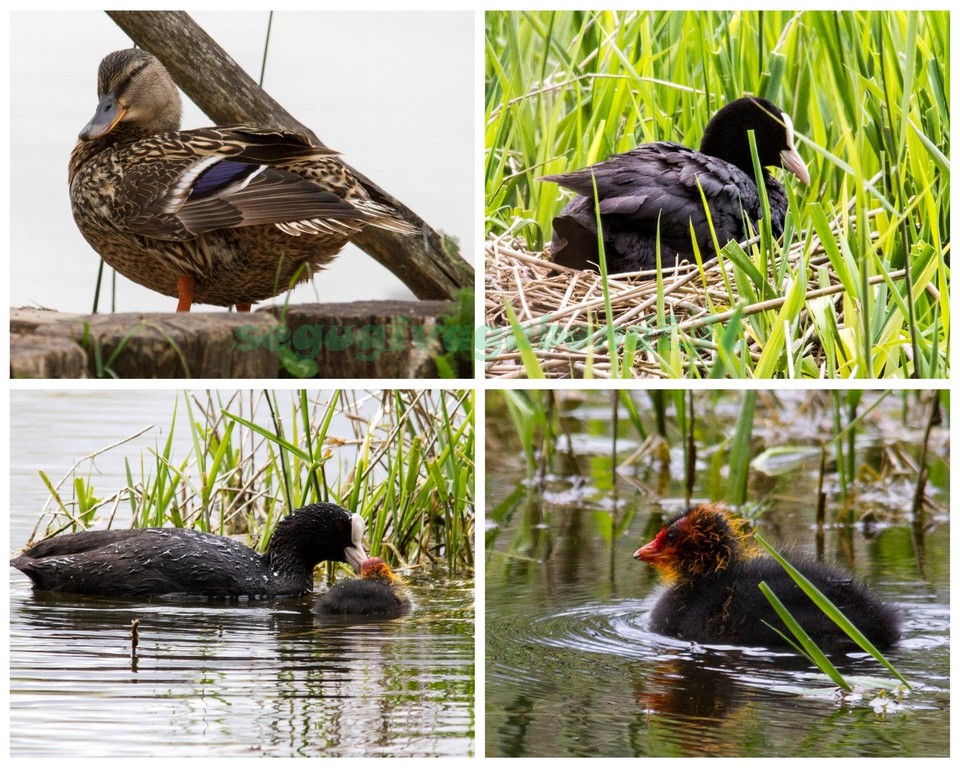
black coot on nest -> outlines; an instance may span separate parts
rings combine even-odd
[[[661,530],[653,540],[635,552],[634,557],[658,568],[668,588],[654,608],[649,626],[652,631],[693,642],[787,648],[787,643],[769,624],[792,637],[757,586],[764,580],[815,642],[828,653],[858,650],[852,640],[808,598],[775,559],[757,553],[741,521],[712,505],[699,505]],[[896,611],[883,603],[850,574],[812,560],[790,558],[792,564],[837,606],[856,627],[879,649],[890,648],[899,638],[899,618]]]
[[[336,585],[328,592],[318,598],[314,606],[315,613],[327,616],[354,616],[388,618],[394,618],[405,614],[411,610],[412,604],[404,589],[402,581],[390,569],[382,559],[372,556],[363,562],[360,572],[360,578],[342,582]]]
[[[601,217],[605,256],[610,274],[655,269],[658,236],[663,267],[694,259],[691,226],[703,260],[716,256],[703,202],[708,201],[713,226],[720,248],[732,240],[743,241],[749,234],[743,219],[748,218],[755,232],[762,212],[752,164],[748,131],[753,130],[769,203],[773,236],[781,236],[788,202],[783,186],[771,176],[766,166],[780,166],[794,173],[804,185],[810,182],[808,170],[794,147],[792,120],[769,101],[755,97],[744,97],[725,105],[706,125],[699,152],[672,142],[649,143],[576,172],[542,177],[578,193],[553,221],[552,259],[557,264],[578,269],[596,269],[599,263],[594,188],[595,179]]]
[[[186,529],[166,528],[90,531],[59,536],[43,541],[12,560],[10,564],[29,576],[38,590],[119,597],[138,597],[183,595],[213,597],[275,597],[304,595],[312,590],[314,566],[323,561],[347,562],[357,569],[366,557],[361,543],[365,527],[361,517],[331,503],[305,506],[278,522],[263,556],[233,539]]]

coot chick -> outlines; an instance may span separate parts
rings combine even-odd
[[[347,562],[358,570],[365,557],[362,542],[365,527],[362,518],[336,505],[323,503],[303,507],[280,521],[273,532],[265,555],[229,538],[180,528],[163,528],[91,531],[58,536],[39,543],[10,562],[32,579],[35,589],[116,597],[189,596],[218,597],[283,597],[304,595],[312,590],[314,566],[323,561]]]
[[[766,166],[780,166],[796,175],[803,184],[810,184],[809,172],[794,146],[792,120],[768,100],[745,96],[722,107],[706,125],[699,152],[673,142],[649,143],[576,172],[542,177],[578,193],[553,220],[552,258],[555,263],[572,268],[597,270],[599,262],[593,177],[599,199],[605,256],[609,273],[655,270],[658,231],[662,266],[694,260],[690,224],[702,258],[708,260],[716,255],[702,199],[707,199],[719,247],[746,239],[745,215],[755,232],[762,213],[751,157],[748,131],[753,130],[769,202],[772,234],[776,237],[782,235],[788,200],[784,188],[769,172]]]
[[[637,550],[634,557],[659,569],[667,589],[654,608],[649,626],[652,631],[693,642],[773,647],[790,647],[766,622],[792,637],[757,586],[764,580],[816,643],[828,653],[859,650],[852,640],[807,597],[775,559],[759,553],[742,521],[711,505],[698,505],[662,529],[651,542]],[[899,639],[899,617],[850,574],[809,559],[790,557],[791,563],[838,607],[878,649],[888,648]]]
[[[401,579],[394,574],[382,559],[372,556],[363,562],[360,572],[360,578],[339,583],[317,600],[313,610],[320,615],[333,616],[356,616],[386,618],[395,618],[410,612],[412,604],[405,591]]]

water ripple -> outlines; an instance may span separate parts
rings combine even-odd
[[[406,620],[331,626],[318,622],[310,610],[310,599],[245,604],[211,601],[196,603],[118,601],[32,592],[26,579],[15,578],[11,584],[11,752],[19,756],[93,755],[240,755],[376,757],[383,756],[466,755],[472,748],[474,642],[471,590],[456,582],[409,579],[418,596],[418,609]],[[134,618],[140,622],[136,662],[131,659],[130,627]]]
[[[774,691],[816,699],[833,699],[836,695],[835,685],[805,660],[793,652],[725,645],[701,645],[656,634],[645,629],[656,597],[644,600],[628,599],[601,602],[593,601],[528,618],[525,622],[511,625],[512,641],[525,645],[534,655],[537,647],[560,652],[559,660],[543,664],[537,674],[523,664],[500,667],[497,674],[507,679],[548,685],[560,681],[551,678],[566,674],[570,668],[562,662],[571,654],[580,657],[588,653],[608,657],[608,664],[628,670],[636,662],[648,662],[641,666],[656,675],[674,676],[678,669],[724,674],[739,686],[764,693]],[[850,654],[838,665],[850,682],[868,689],[884,682],[882,670],[865,654]],[[930,619],[914,608],[907,628],[913,639],[901,645],[914,651],[920,639],[913,631]],[[934,645],[939,645],[941,638],[929,640]],[[926,686],[934,682],[927,675]]]
[[[643,604],[636,600],[625,600],[608,603],[586,603],[557,613],[534,618],[529,624],[529,640],[551,647],[613,655],[626,658],[643,658],[648,656],[656,644],[656,636],[644,629],[648,611]]]

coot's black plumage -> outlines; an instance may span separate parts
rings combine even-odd
[[[313,569],[321,561],[347,562],[357,569],[366,557],[361,544],[365,526],[361,517],[333,504],[315,504],[299,509],[279,522],[263,555],[229,538],[186,529],[166,528],[90,531],[53,537],[32,547],[10,562],[32,579],[35,589],[117,597],[138,597],[184,595],[211,597],[282,597],[306,594],[313,589]]]
[[[858,650],[853,641],[807,597],[780,565],[768,556],[758,554],[745,532],[743,522],[710,505],[699,505],[662,529],[652,541],[635,552],[634,557],[659,569],[668,588],[655,606],[650,623],[651,631],[694,642],[787,648],[786,642],[768,624],[791,636],[757,585],[764,580],[817,644],[828,653]],[[885,650],[899,639],[898,612],[883,603],[849,573],[806,559],[790,557],[791,563],[838,607],[875,646]]]
[[[354,616],[388,618],[394,618],[405,614],[411,610],[412,604],[404,589],[402,581],[393,573],[382,559],[372,556],[363,562],[360,572],[360,578],[342,582],[332,587],[330,591],[319,597],[314,606],[315,612],[321,615],[332,616]]]
[[[778,165],[795,174],[804,185],[810,182],[808,170],[794,147],[791,119],[769,101],[755,97],[745,97],[726,104],[707,124],[699,151],[671,142],[649,143],[576,172],[542,177],[578,193],[553,221],[552,259],[556,264],[581,269],[596,269],[599,262],[594,191],[595,177],[608,271],[614,273],[655,269],[658,231],[662,266],[694,259],[690,223],[703,260],[716,256],[702,198],[708,200],[712,222],[720,248],[731,240],[742,241],[748,236],[743,217],[749,218],[755,231],[762,212],[751,158],[748,131],[753,130],[770,208],[772,232],[776,238],[782,234],[788,201],[783,187],[766,168]]]

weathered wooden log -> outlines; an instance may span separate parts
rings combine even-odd
[[[268,315],[239,315],[235,313],[118,313],[107,315],[74,316],[61,322],[45,324],[37,328],[34,337],[69,340],[78,345],[86,355],[86,377],[148,378],[272,378],[277,376],[278,365],[276,353],[264,348],[253,350],[239,350],[235,336],[237,328],[255,323],[265,328],[276,325],[275,319]]]
[[[451,309],[448,302],[429,301],[413,302],[391,301],[291,305],[286,308],[269,308],[261,311],[273,313],[281,320],[277,336],[260,341],[252,328],[248,337],[250,344],[265,343],[280,345],[298,358],[315,360],[318,366],[317,377],[327,379],[360,378],[432,378],[437,376],[436,357],[465,342],[464,335],[443,327],[439,319]],[[472,340],[467,333],[466,344]]]
[[[446,301],[390,301],[281,306],[243,314],[221,312],[88,315],[69,315],[45,310],[19,309],[11,310],[10,375],[14,378],[70,378],[115,376],[121,378],[274,378],[292,375],[313,375],[327,379],[392,379],[433,378],[438,375],[436,357],[452,351],[468,358],[472,342],[472,325],[459,328],[444,323],[442,319],[452,306]],[[303,361],[316,361],[316,370],[306,370],[297,364]]]

